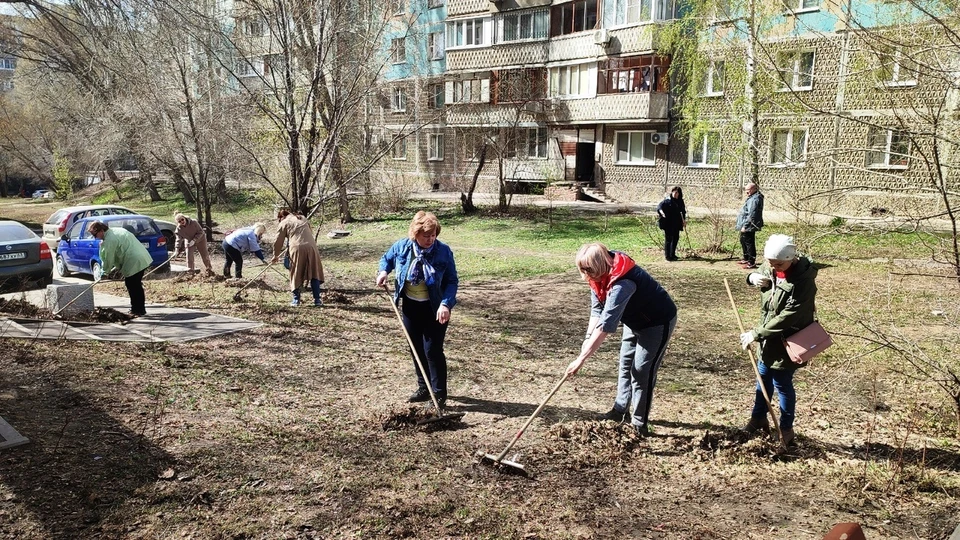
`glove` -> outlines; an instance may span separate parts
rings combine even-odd
[[[756,337],[752,331],[748,331],[740,335],[740,341],[742,349],[746,350],[752,343],[756,341]]]
[[[195,240],[190,240],[187,244],[188,247],[193,247],[195,244]]]
[[[748,275],[748,282],[752,285],[756,287],[761,288],[767,287],[771,285],[771,280],[759,273],[754,272]]]

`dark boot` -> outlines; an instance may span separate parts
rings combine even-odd
[[[296,289],[292,291],[292,297],[293,297],[291,302],[290,305],[295,307],[300,305],[301,303],[301,294],[299,289]]]
[[[607,420],[611,420],[618,423],[625,423],[630,421],[630,416],[628,413],[619,411],[613,407],[611,410],[603,414],[598,416],[598,420],[602,421]]]
[[[770,429],[770,425],[768,419],[765,417],[752,417],[748,423],[744,428],[744,431],[751,434],[760,432],[768,433]]]
[[[420,402],[425,402],[430,400],[430,395],[428,389],[425,387],[420,387],[406,400],[411,403]]]

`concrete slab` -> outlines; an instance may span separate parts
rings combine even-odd
[[[28,443],[29,439],[21,435],[7,422],[0,416],[0,449],[8,448]]]

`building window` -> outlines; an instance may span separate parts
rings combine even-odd
[[[708,131],[701,134],[695,135],[691,140],[689,152],[689,166],[694,167],[701,167],[718,168],[720,164],[720,148],[721,140],[719,131]]]
[[[905,169],[908,167],[911,142],[907,133],[901,131],[870,127],[867,138],[866,167],[873,168]]]
[[[444,102],[447,104],[462,103],[490,103],[490,79],[466,79],[468,80],[447,81],[445,84],[445,92]]]
[[[544,99],[546,95],[546,70],[541,68],[505,70],[494,72],[494,91],[495,103],[524,103]]]
[[[598,0],[575,0],[574,1],[551,7],[551,36],[557,36],[595,29],[598,19]]]
[[[396,38],[391,40],[391,58],[393,64],[406,63],[405,44],[405,38]]]
[[[792,51],[777,53],[777,68],[781,78],[781,90],[785,91],[790,90],[796,91],[812,89],[814,59],[814,51]]]
[[[786,10],[795,12],[800,11],[810,11],[819,9],[819,0],[784,0],[784,6]]]
[[[391,149],[391,155],[392,159],[397,160],[406,160],[407,156],[406,139],[405,137],[396,136]]]
[[[672,19],[676,18],[676,2],[673,0],[614,0],[614,23],[617,25],[622,25]]]
[[[238,59],[235,76],[239,78],[254,77],[262,75],[264,71],[264,62],[262,57],[251,57],[251,58]]]
[[[391,95],[391,107],[392,111],[397,112],[404,112],[406,109],[406,99],[405,90],[402,88],[393,88]]]
[[[776,166],[802,166],[806,160],[807,129],[774,129],[772,133],[770,149],[770,164]]]
[[[240,21],[240,26],[242,34],[246,36],[255,37],[264,36],[266,27],[264,20],[257,18],[245,18]]]
[[[405,9],[405,0],[391,0],[390,4],[393,15],[400,15],[404,13]]]
[[[430,60],[438,60],[444,58],[445,49],[444,46],[444,36],[443,32],[433,32],[428,35],[428,52]]]
[[[12,58],[0,58],[0,70],[14,70],[16,66],[16,59]]]
[[[447,31],[446,43],[448,47],[472,47],[483,46],[487,44],[484,31],[484,25],[485,19],[481,18],[471,19],[448,22]]]
[[[621,165],[655,165],[655,146],[650,139],[653,132],[643,131],[623,131],[615,133],[615,163]]]
[[[428,106],[433,109],[441,109],[444,105],[444,84],[432,84],[428,86]]]
[[[11,79],[7,79],[5,80],[0,80],[0,91],[9,91],[14,89],[14,81]]]
[[[592,97],[596,92],[595,83],[597,79],[597,71],[596,64],[591,63],[549,68],[549,97],[562,97],[566,98],[585,97]]]
[[[879,85],[890,87],[900,87],[913,86],[917,84],[917,64],[905,53],[901,47],[897,47],[892,50],[884,52],[878,53],[880,66],[875,72],[875,77]]]
[[[597,90],[597,94],[605,94],[629,92],[647,92],[651,91],[666,92],[668,87],[667,80],[668,64],[661,65],[659,57],[648,55],[635,57],[613,58],[600,62],[599,67],[600,73]]]
[[[428,0],[428,9],[432,9],[442,7],[446,4],[444,0]]]
[[[442,133],[430,133],[428,136],[428,160],[433,161],[442,161],[444,158],[444,152],[443,143],[444,137]]]
[[[528,158],[541,159],[547,158],[547,152],[548,130],[544,127],[538,127],[536,128],[530,128],[526,129],[526,135],[524,139],[526,147],[523,152]]]
[[[502,42],[547,39],[549,29],[549,10],[543,9],[537,11],[521,12],[514,12],[501,15],[498,20],[498,41]]]
[[[724,84],[725,62],[718,60],[714,60],[709,62],[704,76],[702,93],[707,96],[721,96],[724,92]]]

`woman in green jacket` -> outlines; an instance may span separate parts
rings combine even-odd
[[[134,234],[123,228],[109,228],[104,222],[96,221],[89,225],[88,232],[93,236],[101,240],[99,255],[104,271],[107,275],[115,270],[123,275],[126,288],[130,297],[131,307],[129,314],[135,317],[146,315],[145,304],[145,293],[142,282],[145,270],[152,264],[152,257]]]
[[[745,350],[754,342],[760,343],[758,369],[768,396],[775,388],[779,396],[780,412],[780,427],[785,444],[789,444],[795,437],[793,429],[795,414],[796,395],[793,383],[794,372],[804,364],[794,363],[787,354],[783,339],[806,327],[815,320],[815,300],[817,289],[815,281],[817,270],[806,256],[799,255],[792,237],[780,234],[770,235],[764,247],[764,256],[767,261],[757,272],[750,273],[747,277],[747,283],[761,290],[761,313],[760,322],[757,326],[741,335],[741,345]],[[753,432],[769,429],[766,402],[759,383],[756,387],[755,402],[746,431]]]

